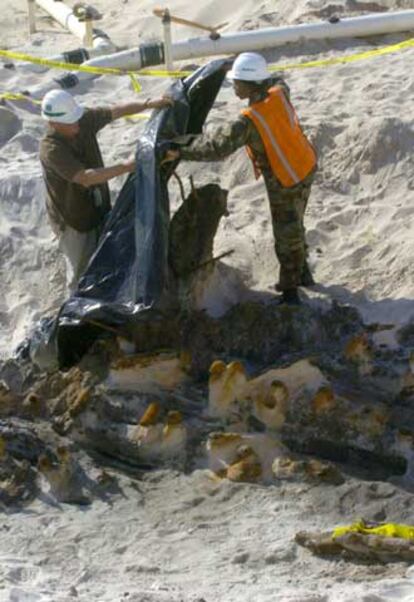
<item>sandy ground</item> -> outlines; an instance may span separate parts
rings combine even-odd
[[[89,510],[38,503],[22,513],[7,516],[1,521],[0,566],[0,600],[17,602],[78,600],[87,601],[241,601],[316,602],[414,600],[414,583],[401,565],[384,569],[318,560],[292,543],[294,534],[300,528],[328,527],[357,518],[364,510],[366,498],[351,495],[352,503],[340,504],[340,491],[309,491],[298,486],[262,488],[227,484],[218,490],[200,471],[188,476],[167,472],[143,477],[143,482],[124,482],[124,491],[111,506],[97,501]],[[414,131],[412,117],[413,79],[411,65],[414,49],[364,61],[321,69],[287,71],[293,101],[320,154],[320,168],[308,209],[307,220],[310,261],[319,285],[311,295],[312,303],[324,303],[333,298],[356,305],[368,321],[403,322],[414,316],[414,224],[412,219]],[[63,299],[64,265],[47,222],[37,150],[44,126],[39,116],[20,109],[0,109],[0,353],[7,357],[39,317],[54,310]],[[221,164],[180,164],[179,173],[185,178],[192,174],[198,184],[217,181],[229,189],[229,217],[222,224],[216,240],[216,253],[236,249],[226,263],[241,272],[248,286],[258,292],[269,291],[278,277],[269,214],[263,183],[255,181],[243,149]],[[171,0],[168,5],[176,14],[213,24],[228,21],[227,31],[315,20],[395,8],[414,8],[414,2],[396,0],[368,2],[301,0],[295,2],[211,0],[195,5],[185,0]],[[43,15],[38,21],[39,32],[28,40],[25,0],[1,1],[0,46],[46,56],[78,46],[76,40]],[[160,22],[150,14],[155,2],[127,0],[95,0],[93,4],[105,14],[100,26],[121,46],[158,38]],[[408,34],[295,45],[263,53],[273,62],[285,63],[354,53],[407,39]],[[107,127],[99,137],[107,165],[130,156],[144,123],[119,121]],[[134,98],[128,78],[99,78],[83,89],[79,100],[91,107]],[[0,91],[19,91],[49,80],[52,74],[1,69]],[[208,128],[227,122],[242,107],[229,86],[225,84],[209,119]],[[170,82],[150,78],[142,80],[144,96],[161,94]],[[174,39],[197,36],[197,31],[174,27]],[[368,492],[370,483],[349,481],[342,487]],[[174,183],[170,192],[174,208],[180,199]],[[114,197],[122,184],[122,178],[110,184]]]
[[[212,481],[203,471],[196,471],[190,476],[167,471],[143,475],[143,480],[120,478],[121,493],[109,504],[97,501],[85,509],[66,505],[54,508],[41,502],[33,503],[27,511],[9,516],[2,522],[1,567],[2,587],[0,601],[39,601],[68,602],[74,600],[105,602],[116,601],[153,602],[252,601],[269,602],[382,602],[394,600],[409,602],[414,598],[414,574],[404,563],[383,566],[317,559],[293,541],[294,533],[303,528],[328,530],[350,512],[373,516],[380,511],[391,497],[393,509],[388,518],[398,516],[412,519],[411,494],[397,492],[392,485],[350,479],[338,488],[328,486],[312,487],[296,484],[268,487]]]

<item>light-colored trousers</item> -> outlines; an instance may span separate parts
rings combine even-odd
[[[85,232],[80,232],[66,225],[64,230],[59,233],[59,249],[64,254],[66,262],[66,278],[68,294],[72,294],[76,288],[79,280],[86,268],[92,255],[95,252],[101,230],[98,228]]]

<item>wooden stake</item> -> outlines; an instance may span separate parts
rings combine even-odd
[[[172,47],[171,26],[171,16],[169,10],[165,9],[163,12],[162,20],[164,32],[164,44],[165,66],[168,71],[173,71]]]
[[[214,35],[218,35],[218,30],[228,25],[228,22],[223,23],[214,27],[205,25],[200,23],[189,20],[169,14],[170,21],[175,23],[192,27],[207,31]],[[153,14],[158,17],[163,19],[166,11],[169,13],[168,9],[156,8],[153,10]]]
[[[35,16],[36,18],[35,11],[35,0],[27,0],[28,6],[28,14],[29,34],[37,33],[36,32],[36,25]]]
[[[93,20],[91,19],[86,18],[84,22],[85,30],[85,32],[83,42],[86,48],[92,48],[93,46]]]

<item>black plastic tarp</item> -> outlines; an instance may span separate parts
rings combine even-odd
[[[62,307],[57,320],[56,331],[60,365],[71,365],[80,358],[97,333],[96,324],[110,328],[124,327],[130,321],[156,319],[168,286],[168,233],[170,218],[168,180],[176,165],[171,163],[161,167],[161,160],[172,140],[201,133],[204,122],[213,104],[224,79],[227,63],[223,60],[216,60],[197,70],[190,76],[173,84],[168,93],[174,100],[173,106],[154,112],[137,143],[137,172],[129,177],[118,197],[104,230],[97,249],[79,283],[77,291]]]

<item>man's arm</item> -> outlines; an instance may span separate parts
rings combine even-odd
[[[135,102],[123,104],[116,105],[111,107],[112,115],[112,120],[118,119],[122,117],[138,113],[148,109],[165,108],[163,107],[171,106],[173,103],[172,99],[168,97],[161,97],[163,98],[152,99],[154,100],[148,99],[143,102]]]
[[[105,183],[114,177],[133,172],[136,165],[135,160],[129,161],[109,167],[81,170],[76,173],[71,180],[73,182],[85,187],[88,187]]]
[[[210,134],[203,135],[197,138],[190,146],[180,148],[179,153],[181,158],[185,160],[196,161],[217,161],[225,158],[233,153],[238,149],[248,143],[250,132],[250,124],[248,118],[240,117],[239,119],[225,126],[217,128]]]
[[[86,187],[104,183],[117,176],[135,171],[136,164],[135,159],[130,160],[108,167],[88,169],[85,166],[67,145],[46,138],[41,141],[40,148],[40,160],[46,173],[50,172],[57,175],[64,180],[76,183]]]

